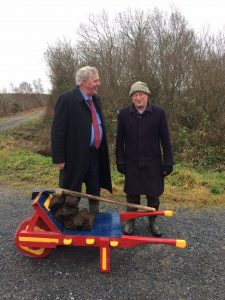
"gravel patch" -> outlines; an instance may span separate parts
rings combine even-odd
[[[34,112],[27,114],[26,114],[19,116],[14,116],[10,117],[5,120],[2,120],[0,123],[0,132],[16,127],[34,119],[36,119],[44,115],[44,110],[36,112]]]
[[[21,195],[18,192],[0,188],[0,218],[1,222],[0,231],[1,244],[0,249],[0,299],[34,300],[49,299],[86,299],[147,299],[168,300],[181,299],[195,300],[210,299],[225,300],[225,237],[224,233],[225,223],[225,211],[220,209],[210,210],[197,210],[180,208],[174,211],[175,215],[171,218],[159,217],[159,222],[166,238],[186,239],[188,246],[186,250],[164,245],[142,245],[126,249],[111,249],[111,273],[102,275],[99,271],[99,249],[84,247],[59,247],[53,250],[49,257],[42,259],[35,259],[24,256],[14,247],[13,236],[17,227],[25,218],[31,216],[33,212],[30,199]],[[147,218],[137,220],[135,234],[139,235],[148,236],[147,225]],[[101,204],[103,210],[111,209]]]

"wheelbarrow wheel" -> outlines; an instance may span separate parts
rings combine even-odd
[[[51,248],[45,248],[29,247],[21,246],[19,240],[19,236],[21,231],[26,229],[29,224],[31,220],[31,218],[27,218],[19,225],[16,231],[14,236],[14,240],[16,247],[19,251],[27,256],[35,258],[42,258],[46,257],[50,254],[51,250]],[[34,227],[34,231],[39,231],[46,230],[47,228],[45,224],[41,221],[40,223],[38,219],[37,226]]]

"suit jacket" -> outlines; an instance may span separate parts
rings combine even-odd
[[[89,152],[91,136],[91,128],[92,122],[90,110],[84,100],[78,86],[76,88],[61,95],[58,100],[55,106],[55,111],[52,125],[51,136],[51,141],[52,159],[53,163],[60,163],[65,162],[65,166],[60,175],[60,187],[75,190],[81,184],[88,165]],[[103,132],[102,141],[99,149],[100,175],[100,186],[112,192],[108,146],[104,119],[103,116],[99,97],[93,95],[93,101],[101,120]]]
[[[173,159],[168,127],[166,115],[163,109],[153,105],[148,105],[144,113],[140,115],[136,111],[135,107],[131,105],[119,111],[118,116],[118,120],[116,144],[116,160],[117,164],[124,164],[126,169],[124,191],[128,194],[147,194],[153,196],[160,196],[164,190],[163,165],[173,165]]]

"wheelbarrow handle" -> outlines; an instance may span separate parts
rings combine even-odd
[[[88,194],[74,191],[69,190],[65,189],[57,188],[54,190],[54,194],[59,197],[63,195],[73,196],[82,197],[95,200],[117,205],[124,206],[141,210],[154,212],[155,210],[155,208],[150,207],[142,205],[128,203],[126,202],[122,202],[109,199],[106,199],[101,197]]]

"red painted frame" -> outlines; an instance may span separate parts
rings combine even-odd
[[[143,244],[162,244],[174,246],[181,248],[186,248],[186,241],[182,240],[148,237],[123,235],[119,238],[109,237],[94,236],[66,235],[61,233],[52,220],[48,216],[38,201],[42,193],[39,193],[35,199],[32,205],[35,211],[32,217],[28,220],[25,228],[19,226],[14,238],[17,247],[23,254],[37,258],[46,256],[50,253],[49,249],[54,248],[59,245],[67,245],[91,247],[100,247],[100,270],[102,273],[106,273],[110,272],[110,252],[111,248],[126,248]],[[134,218],[149,216],[160,215],[165,216],[167,212],[161,211],[154,212],[120,212],[120,218],[121,222]]]

